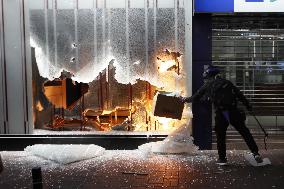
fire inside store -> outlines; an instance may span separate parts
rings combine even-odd
[[[184,10],[180,4],[174,8],[130,8],[126,9],[116,8],[101,8],[95,6],[91,9],[66,8],[62,9],[57,4],[50,7],[46,5],[40,9],[30,9],[30,30],[32,53],[33,105],[34,129],[60,131],[157,131],[170,131],[189,121],[191,112],[190,107],[179,105],[181,110],[177,119],[166,118],[168,115],[154,116],[154,108],[158,95],[175,96],[186,95],[186,75],[184,63],[185,33],[185,25]],[[168,108],[174,108],[177,114],[176,98]],[[162,112],[170,111],[162,108]]]

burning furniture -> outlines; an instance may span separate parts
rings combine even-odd
[[[78,126],[81,126],[80,130],[87,130],[110,131],[114,130],[127,131],[168,131],[176,127],[186,120],[181,120],[182,108],[179,113],[176,105],[169,105],[167,100],[159,104],[161,99],[166,98],[168,95],[164,93],[160,93],[157,103],[155,114],[153,110],[154,98],[157,91],[173,91],[182,92],[184,72],[179,75],[179,63],[181,54],[177,52],[171,52],[167,50],[159,54],[160,60],[156,62],[155,68],[157,72],[158,82],[159,86],[152,85],[150,81],[138,79],[136,83],[119,83],[115,77],[117,70],[111,65],[101,72],[97,78],[91,82],[87,84],[75,82],[71,78],[76,77],[68,72],[62,72],[60,77],[54,80],[39,82],[38,78],[34,78],[36,90],[34,90],[34,106],[36,111],[35,118],[41,122],[36,128],[41,128],[57,130],[78,130]],[[173,117],[177,113],[180,115]],[[36,74],[40,71],[35,70]],[[175,109],[168,110],[173,107]]]
[[[88,122],[94,127],[98,130],[102,131],[115,130],[123,130],[121,129],[117,129],[121,127],[117,127],[119,126],[124,127],[124,125],[129,125],[125,127],[130,127],[125,130],[130,130],[131,121],[131,117],[134,112],[127,108],[124,108],[118,107],[113,110],[98,110],[88,109],[84,111],[83,115],[86,121]]]
[[[71,78],[67,78],[63,79],[58,79],[44,83],[44,91],[45,95],[52,104],[53,104],[54,108],[62,108],[61,115],[55,117],[53,112],[52,118],[52,122],[49,126],[49,127],[54,128],[59,128],[57,127],[76,125],[81,124],[81,128],[84,124],[84,120],[82,114],[84,107],[83,99],[85,94],[88,92],[88,88],[89,88],[88,84],[83,83],[73,82]],[[81,107],[81,113],[80,118],[79,120],[75,119],[69,119],[69,120],[64,118],[64,109],[71,110],[72,110],[79,100],[82,100]]]

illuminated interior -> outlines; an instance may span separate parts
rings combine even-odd
[[[171,7],[158,7],[153,0],[154,6],[137,7],[133,4],[121,8],[102,6],[93,3],[91,8],[81,8],[74,4],[63,4],[70,1],[58,1],[57,4],[45,4],[41,7],[30,7],[30,26],[33,66],[33,95],[34,125],[35,129],[61,130],[106,131],[170,131],[179,126],[188,122],[191,114],[190,108],[185,106],[181,120],[154,116],[154,111],[157,94],[166,92],[173,96],[186,96],[186,76],[184,68],[185,32],[183,0]]]

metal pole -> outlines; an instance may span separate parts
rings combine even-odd
[[[32,175],[33,185],[33,189],[41,189],[43,188],[42,179],[41,167],[35,167],[33,168],[32,169]]]
[[[265,136],[264,135],[264,140],[265,150],[267,150],[266,138],[267,139],[268,138],[268,134],[267,133],[260,123],[258,119],[256,117],[253,112],[251,112],[251,116],[252,114],[254,118],[263,132]]]
[[[78,0],[74,0],[74,23],[75,41],[76,46],[75,53],[75,59],[74,63],[77,65],[75,65],[76,69],[76,73],[78,71],[80,67],[79,64],[79,49],[78,34]]]
[[[55,64],[56,68],[58,66],[57,61],[58,57],[57,48],[57,22],[56,18],[57,8],[57,0],[53,0],[53,21],[54,31],[53,29],[54,35],[54,44],[55,60]]]
[[[0,174],[2,172],[4,168],[1,156],[1,153],[0,155]]]
[[[100,71],[99,78],[100,76],[99,82],[100,80],[100,90],[99,88],[100,92],[100,102],[101,110],[105,109],[104,108],[104,104],[103,93],[103,87],[102,78],[102,74]]]

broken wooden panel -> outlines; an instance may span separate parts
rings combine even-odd
[[[44,92],[46,96],[49,100],[55,107],[56,108],[72,109],[74,106],[80,99],[84,94],[88,92],[88,88],[89,88],[88,84],[82,83],[74,82],[69,78],[65,78],[67,79],[59,80],[47,81],[44,85]]]

